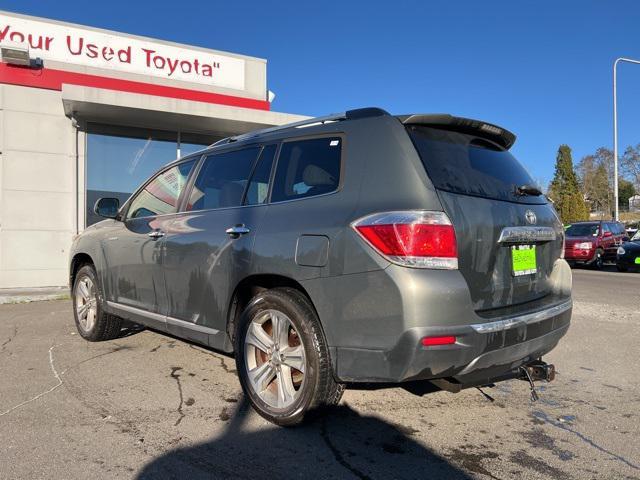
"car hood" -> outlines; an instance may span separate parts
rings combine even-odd
[[[632,241],[626,242],[622,244],[623,248],[627,249],[628,250],[640,250],[640,240],[635,240],[637,241]]]
[[[595,243],[597,241],[597,237],[588,236],[581,237],[567,236],[565,241],[567,246],[568,245],[572,245],[576,243],[589,242]]]

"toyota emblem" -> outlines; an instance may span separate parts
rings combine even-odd
[[[535,225],[537,221],[537,218],[535,213],[531,210],[527,210],[525,213],[525,218],[527,223],[531,225]]]

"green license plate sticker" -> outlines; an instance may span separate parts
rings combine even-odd
[[[635,260],[635,264],[640,264],[640,257],[636,257]]]
[[[533,274],[537,273],[536,252],[535,245],[519,245],[515,246],[512,246],[512,259],[513,273],[515,276],[519,276]]]

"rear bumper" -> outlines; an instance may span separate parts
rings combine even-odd
[[[569,327],[573,303],[566,299],[561,303],[522,315],[493,319],[489,322],[467,325],[440,327],[417,327],[406,330],[392,349],[387,351],[349,348],[336,348],[336,373],[340,380],[348,382],[395,382],[447,378],[464,385],[487,383],[501,377],[507,378],[515,374],[520,366],[538,358],[552,350],[566,333]],[[424,336],[456,335],[456,343],[451,345],[423,347],[420,342]]]

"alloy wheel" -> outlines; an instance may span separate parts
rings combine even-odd
[[[262,311],[253,318],[247,329],[244,340],[245,348],[245,363],[248,379],[252,389],[262,401],[274,408],[282,409],[290,407],[297,399],[302,391],[305,379],[306,361],[304,346],[296,328],[288,316],[282,312],[272,309]]]
[[[84,276],[77,281],[75,295],[75,304],[77,319],[82,329],[87,332],[91,331],[91,330],[95,324],[97,316],[97,299],[95,286],[92,280],[88,276]]]

